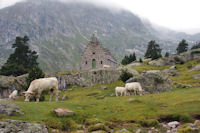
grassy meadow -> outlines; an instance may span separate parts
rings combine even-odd
[[[11,119],[22,120],[31,122],[35,122],[45,124],[51,129],[52,128],[66,130],[70,131],[79,129],[83,129],[89,131],[93,129],[96,123],[102,123],[100,129],[112,128],[115,130],[120,129],[124,127],[133,131],[138,127],[143,127],[145,132],[147,127],[159,127],[158,121],[162,122],[163,121],[177,120],[184,123],[192,122],[200,116],[200,80],[195,80],[191,77],[195,74],[200,74],[200,71],[190,71],[191,66],[198,64],[200,59],[197,59],[186,63],[182,65],[177,65],[178,71],[181,75],[177,77],[170,77],[174,81],[180,83],[192,85],[194,87],[188,88],[173,88],[173,91],[157,94],[150,94],[142,96],[130,96],[116,97],[114,93],[114,88],[117,86],[124,86],[124,83],[120,81],[111,84],[107,84],[97,85],[90,87],[84,87],[72,86],[68,89],[60,93],[60,97],[66,94],[67,98],[65,101],[53,102],[48,102],[48,95],[45,97],[46,101],[37,103],[33,102],[24,103],[22,97],[17,101],[12,103],[17,105],[25,112],[25,116],[9,116],[1,115],[0,119]],[[57,117],[53,111],[53,109],[58,107],[62,107],[67,108],[75,112],[75,116],[61,117]],[[140,72],[148,70],[162,70],[171,66],[159,67],[149,66],[144,61],[143,66],[133,67]],[[100,89],[105,86],[108,88],[105,90]],[[159,128],[160,132],[165,129]]]

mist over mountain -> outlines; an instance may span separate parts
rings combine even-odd
[[[160,45],[164,52],[167,51],[171,53],[175,52],[176,47],[181,39],[185,39],[192,43],[198,40],[200,36],[200,34],[190,35],[184,33],[172,31],[164,28],[155,26],[148,22],[142,20],[137,16],[130,12],[125,10],[113,11],[110,9],[96,6],[92,4],[86,3],[69,2],[65,3],[52,0],[33,0],[35,1],[28,0],[28,1],[16,4],[6,8],[0,9],[0,66],[4,63],[9,55],[13,51],[11,45],[14,41],[16,36],[22,36],[26,35],[30,37],[30,42],[31,48],[37,51],[39,55],[39,61],[41,68],[45,71],[63,71],[79,69],[80,56],[92,34],[96,31],[98,38],[104,47],[108,48],[119,61],[124,55],[135,51],[137,55],[142,56],[146,49],[147,43],[151,40],[156,40]]]

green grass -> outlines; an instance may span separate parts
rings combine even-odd
[[[197,59],[186,63],[182,65],[176,65],[181,75],[178,77],[172,77],[171,79],[176,82],[194,85],[196,87],[180,89],[182,88],[172,89],[174,91],[157,94],[150,94],[142,96],[129,96],[117,97],[113,96],[114,94],[114,88],[117,86],[124,86],[123,82],[119,81],[109,84],[96,85],[91,87],[78,87],[74,88],[70,91],[61,92],[60,96],[61,95],[67,95],[68,99],[64,101],[56,102],[48,102],[48,96],[46,96],[46,101],[37,103],[33,102],[25,103],[22,98],[18,101],[13,103],[20,107],[26,114],[23,116],[9,116],[1,115],[0,119],[12,119],[23,120],[31,122],[36,122],[45,124],[49,127],[53,128],[64,129],[68,126],[72,128],[79,128],[81,127],[73,124],[83,124],[91,128],[91,125],[87,125],[87,121],[96,118],[99,120],[103,121],[104,124],[110,122],[115,125],[118,125],[116,129],[124,127],[118,124],[126,122],[133,126],[134,125],[147,125],[157,124],[157,120],[161,118],[169,117],[174,120],[178,120],[184,123],[193,121],[192,115],[196,114],[200,115],[199,111],[200,107],[200,88],[199,86],[200,80],[194,80],[191,76],[200,72],[194,71],[190,71],[191,66],[195,66],[200,61]],[[58,117],[53,113],[53,109],[58,107],[62,107],[70,109],[76,112],[74,116],[64,117],[65,118]],[[139,71],[154,70],[162,70],[170,67],[171,66],[159,67],[151,66],[144,63],[143,65],[134,68]],[[100,88],[105,85],[107,88],[105,91]],[[135,101],[129,101],[129,98],[135,98]],[[135,129],[137,127],[127,127],[131,129]],[[66,121],[69,121],[68,125],[66,125]],[[103,127],[107,127],[107,125],[102,125]],[[133,125],[130,121],[135,122]]]

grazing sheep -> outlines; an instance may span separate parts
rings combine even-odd
[[[134,94],[134,95],[138,95],[136,94],[142,95],[143,91],[143,90],[140,83],[138,82],[133,82],[131,83],[126,83],[125,86],[126,92],[132,92],[133,90]]]
[[[125,97],[126,95],[126,91],[125,87],[116,87],[115,89],[115,93],[117,97],[119,92],[121,95],[119,96],[123,96],[123,93]]]
[[[14,100],[17,98],[18,92],[19,91],[15,90],[9,95],[9,99]]]
[[[49,101],[51,101],[54,94],[56,95],[56,101],[58,101],[58,81],[56,77],[52,77],[48,78],[43,78],[37,79],[32,81],[27,91],[22,93],[25,95],[25,101],[29,102],[31,95],[36,96],[36,102],[39,102],[40,95],[41,95],[43,91],[47,90],[50,91],[50,97]]]

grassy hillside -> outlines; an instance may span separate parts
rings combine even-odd
[[[151,127],[156,127],[160,132],[164,132],[167,129],[163,129],[158,123],[158,119],[161,122],[165,120],[170,121],[177,120],[183,123],[193,122],[200,114],[199,112],[200,106],[200,80],[193,80],[192,75],[200,73],[199,71],[190,71],[191,66],[198,64],[200,59],[197,59],[186,63],[182,65],[177,65],[178,71],[181,75],[179,77],[175,77],[171,78],[173,81],[181,83],[188,84],[195,86],[190,88],[174,88],[173,91],[157,94],[150,94],[143,96],[134,96],[114,97],[114,88],[117,86],[123,86],[124,84],[120,81],[110,84],[97,85],[92,87],[70,87],[73,89],[61,93],[60,95],[67,95],[68,99],[64,101],[60,102],[48,102],[48,96],[46,96],[46,101],[37,103],[31,102],[27,103],[23,102],[23,98],[19,99],[19,101],[13,103],[17,105],[25,112],[25,116],[7,116],[1,115],[1,119],[12,119],[23,120],[33,122],[37,122],[45,124],[50,128],[65,129],[75,130],[76,129],[82,129],[90,131],[94,128],[96,123],[102,123],[101,127],[97,127],[100,129],[107,130],[107,128],[113,128],[115,132],[120,129],[125,128],[132,132],[133,132],[138,128],[142,128],[142,131],[145,132]],[[53,113],[53,109],[58,107],[62,107],[70,109],[75,111],[75,115],[68,117],[58,117]],[[156,70],[154,69],[162,70],[170,66],[158,67],[150,66],[145,63],[141,66],[135,67],[135,69],[141,72],[148,70]],[[108,89],[104,90],[101,89],[102,86],[107,86]],[[131,97],[134,100],[130,100]]]

